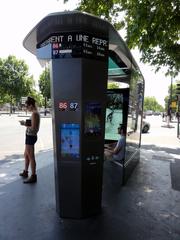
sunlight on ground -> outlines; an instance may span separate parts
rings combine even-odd
[[[0,173],[0,178],[3,178],[8,175],[5,173]]]
[[[150,193],[154,191],[154,190],[146,186],[145,185],[144,190],[145,192]]]

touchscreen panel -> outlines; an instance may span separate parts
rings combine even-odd
[[[61,124],[60,128],[61,142],[61,157],[65,157],[78,158],[80,157],[80,128],[79,124],[67,123],[63,123],[65,124]]]

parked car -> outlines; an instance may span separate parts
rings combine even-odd
[[[143,120],[142,125],[142,133],[147,133],[148,132],[150,128],[150,124],[147,122]]]
[[[154,112],[154,116],[160,116],[162,114],[159,112]]]
[[[152,116],[153,115],[153,111],[151,110],[147,110],[145,113],[146,116]]]

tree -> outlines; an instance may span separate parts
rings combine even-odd
[[[45,100],[44,107],[45,105],[45,112],[44,112],[46,116],[47,100],[48,98],[49,100],[51,96],[50,91],[50,72],[49,68],[45,68],[45,69],[40,76],[39,81],[39,85],[40,91]]]
[[[155,97],[145,97],[144,100],[144,111],[151,110],[154,112],[160,112],[164,111],[164,109],[157,101]]]
[[[0,59],[0,92],[2,95],[0,96],[1,100],[2,103],[5,99],[9,101],[11,105],[20,100],[21,96],[27,96],[27,95],[32,93],[33,92],[34,80],[32,76],[29,76],[28,71],[28,67],[25,63],[24,60],[19,60],[15,58],[17,57],[9,55],[7,59]],[[12,108],[10,108],[10,112],[12,112]]]
[[[78,10],[84,11],[103,17],[112,23],[117,30],[124,27],[126,31],[126,40],[129,48],[133,48],[138,47],[141,53],[141,59],[144,63],[148,63],[156,67],[156,72],[163,66],[167,67],[167,75],[175,76],[178,75],[180,68],[180,56],[179,54],[180,50],[179,37],[180,33],[179,26],[179,17],[180,7],[179,0],[170,0],[166,1],[162,0],[151,0],[153,1],[145,0],[142,1],[138,0],[89,0],[81,0],[78,6]],[[124,18],[120,18],[123,14]],[[68,0],[64,0],[66,3]]]

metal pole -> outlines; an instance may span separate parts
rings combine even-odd
[[[47,99],[45,95],[44,102],[44,116],[46,116],[47,108]],[[47,71],[48,67],[47,69],[47,64],[45,64],[45,76],[46,82],[48,77],[47,75]],[[45,93],[47,92],[46,90]]]
[[[172,109],[172,89],[173,83],[172,85],[173,81],[173,79],[171,76],[171,83],[170,96],[170,105],[169,106],[170,110],[169,108],[170,117],[170,121],[171,123],[171,119],[172,115],[171,117]]]
[[[180,109],[179,102],[180,98],[178,94],[178,106],[177,119],[177,136],[179,139],[179,118],[180,120],[179,113]]]

